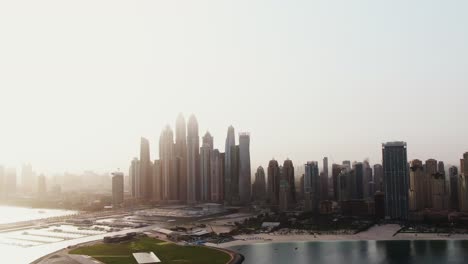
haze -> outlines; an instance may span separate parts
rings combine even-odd
[[[308,160],[321,160],[324,155],[337,162],[370,158],[371,162],[381,162],[381,142],[396,140],[408,141],[409,158],[434,158],[453,165],[468,148],[467,98],[468,70],[468,1],[370,1],[236,1],[0,1],[0,118],[2,125],[0,136],[0,165],[17,168],[23,163],[31,163],[36,171],[47,173],[84,170],[109,171],[119,168],[126,171],[132,158],[139,154],[139,140],[141,136],[150,138],[152,159],[156,159],[159,134],[166,124],[173,126],[178,113],[195,114],[199,122],[201,137],[208,129],[214,137],[215,146],[223,151],[227,127],[232,124],[238,132],[251,131],[252,170],[274,157],[280,160],[290,157],[297,166]]]

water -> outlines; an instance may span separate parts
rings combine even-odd
[[[128,232],[141,232],[149,230],[158,226],[151,226],[133,229],[132,228],[126,229],[116,232],[110,232],[94,230],[83,230],[75,226],[67,225],[55,225],[51,226],[45,226],[26,228],[19,230],[15,230],[0,232],[0,248],[1,258],[0,263],[25,264],[29,263],[41,257],[61,249],[77,244],[101,239],[106,236],[120,234],[124,234]],[[9,224],[17,222],[47,218],[68,215],[78,213],[74,211],[60,210],[38,209],[4,206],[0,206],[0,224]]]
[[[62,210],[50,209],[44,209],[30,208],[10,206],[0,206],[0,224],[5,224],[18,222],[32,220],[47,218],[52,217],[63,216],[78,213],[75,211]]]
[[[238,246],[230,248],[244,255],[246,259],[243,264],[307,264],[341,263],[352,264],[356,263],[363,264],[433,264],[444,263],[457,264],[468,263],[468,240],[453,240],[449,241],[437,240],[428,241],[420,240],[414,241],[352,241],[330,242],[308,242],[286,243],[269,243]]]

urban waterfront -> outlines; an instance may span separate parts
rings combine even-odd
[[[268,243],[245,245],[232,247],[231,249],[245,256],[245,264],[282,264],[287,263],[296,264],[315,263],[313,264],[331,263],[368,264],[366,263],[379,264],[411,264],[450,263],[452,264],[465,263],[468,256],[468,240],[403,240],[399,241],[355,241],[311,242],[273,243]]]

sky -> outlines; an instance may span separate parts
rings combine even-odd
[[[0,165],[19,168],[23,163],[31,163],[35,171],[47,173],[127,170],[131,159],[138,155],[140,136],[150,139],[152,159],[157,159],[159,134],[166,124],[173,126],[178,113],[195,114],[199,123],[201,137],[208,130],[214,137],[215,146],[223,151],[228,126],[232,124],[237,132],[250,131],[252,167],[265,166],[272,157],[281,161],[290,157],[297,167],[309,160],[320,160],[327,155],[331,162],[369,159],[371,163],[381,162],[381,143],[388,141],[408,141],[408,158],[437,159],[454,165],[468,148],[468,29],[468,1],[403,0],[319,1],[306,0],[160,1],[17,1],[0,1]]]

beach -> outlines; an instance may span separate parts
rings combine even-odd
[[[366,231],[355,234],[340,234],[336,235],[326,234],[296,234],[292,233],[284,234],[273,233],[269,234],[241,235],[233,237],[237,240],[220,244],[209,244],[212,246],[224,248],[229,248],[234,246],[245,245],[260,243],[290,242],[333,241],[350,241],[373,240],[468,240],[468,234],[453,234],[419,233],[397,233],[402,228],[398,225],[394,224],[388,224],[384,225],[377,225],[373,226]]]

